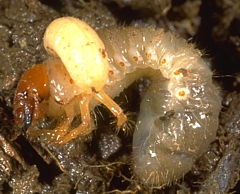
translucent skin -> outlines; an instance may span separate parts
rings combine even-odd
[[[183,39],[177,37],[169,32],[165,33],[162,29],[127,27],[123,28],[104,29],[97,32],[106,46],[106,50],[109,57],[110,70],[107,85],[104,89],[110,96],[114,96],[123,88],[128,86],[135,79],[142,77],[148,77],[151,83],[141,103],[140,112],[133,138],[133,169],[137,177],[145,184],[158,186],[169,183],[180,178],[190,170],[194,162],[202,153],[206,151],[208,146],[215,138],[218,125],[218,117],[221,107],[221,103],[218,91],[212,82],[212,72],[201,57],[201,53]]]

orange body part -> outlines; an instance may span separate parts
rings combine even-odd
[[[46,67],[46,65],[40,64],[41,65],[36,65],[24,73],[18,84],[15,94],[15,95],[13,103],[14,113],[14,118],[15,122],[19,127],[23,127],[26,131],[32,122],[33,121],[37,121],[38,118],[42,115],[44,111],[43,108],[41,108],[40,104],[43,100],[48,98],[49,96],[49,79]]]

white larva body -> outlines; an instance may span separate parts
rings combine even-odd
[[[192,44],[188,44],[184,39],[177,37],[169,32],[165,33],[162,29],[127,27],[123,28],[108,28],[98,31],[98,34],[104,43],[108,54],[109,68],[108,80],[104,89],[106,93],[113,97],[117,95],[135,80],[141,77],[147,77],[152,81],[141,103],[140,112],[133,138],[133,170],[136,175],[144,184],[153,185],[160,185],[167,184],[184,176],[191,168],[194,162],[202,153],[206,151],[209,145],[215,138],[218,125],[218,116],[220,111],[221,105],[219,94],[217,89],[212,82],[212,72],[201,57],[200,51],[196,50]]]
[[[155,185],[163,185],[180,178],[191,169],[193,163],[207,148],[210,142],[214,140],[218,124],[218,116],[221,106],[219,95],[217,89],[212,83],[212,72],[201,58],[201,53],[183,39],[177,37],[170,32],[166,33],[161,29],[128,27],[122,28],[107,28],[98,31],[98,35],[85,23],[75,18],[68,17],[55,20],[48,28],[44,37],[45,48],[52,54],[60,58],[66,70],[59,69],[62,74],[55,75],[56,68],[51,72],[48,68],[50,80],[66,88],[64,95],[53,87],[57,94],[64,103],[64,108],[69,117],[66,127],[63,124],[59,130],[34,131],[36,136],[40,134],[48,134],[49,139],[60,136],[63,144],[80,135],[87,130],[91,131],[88,103],[91,103],[91,111],[97,103],[101,102],[107,106],[118,119],[118,127],[125,123],[126,117],[122,110],[109,96],[114,97],[133,82],[141,77],[148,77],[151,83],[141,103],[140,112],[133,138],[133,169],[136,175],[144,184]],[[70,101],[74,104],[77,100],[83,121],[81,125],[68,133],[65,129],[69,126],[74,117],[72,105],[68,106]],[[65,82],[61,75],[65,75],[69,83]],[[98,102],[91,100],[93,95]],[[55,96],[54,91],[49,92]],[[67,85],[73,85],[70,89]]]

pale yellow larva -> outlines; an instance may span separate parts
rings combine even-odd
[[[68,17],[57,20],[46,32],[44,39],[46,49],[51,53],[59,57],[68,73],[62,70],[62,74],[56,75],[55,71],[48,70],[51,82],[57,83],[55,89],[61,88],[57,92],[62,99],[66,93],[68,99],[64,105],[66,112],[71,113],[66,128],[63,124],[61,130],[47,130],[34,133],[41,134],[50,134],[50,140],[60,136],[63,144],[80,135],[87,129],[91,130],[89,110],[93,110],[95,105],[92,96],[107,106],[118,119],[118,127],[127,120],[122,110],[109,96],[114,97],[136,80],[144,76],[149,78],[151,83],[141,102],[140,112],[133,138],[133,169],[137,178],[145,184],[158,186],[169,183],[180,178],[190,170],[195,160],[204,152],[215,137],[218,124],[218,116],[221,106],[218,90],[212,83],[212,72],[201,57],[201,52],[191,44],[169,32],[165,33],[163,29],[144,28],[134,27],[108,28],[97,31],[98,35],[86,24],[75,18]],[[74,117],[72,107],[67,105],[70,101],[79,105],[83,120],[79,128],[72,130],[67,134],[62,132],[69,126]],[[67,91],[62,95],[61,87],[67,85],[60,75],[67,75],[67,79],[74,89],[67,87]],[[54,92],[50,92],[52,96],[56,96]],[[71,93],[71,100],[67,93]],[[75,39],[81,41],[76,43]],[[91,104],[89,109],[87,103]],[[71,79],[75,80],[73,84]]]
[[[191,168],[194,162],[202,153],[206,151],[209,145],[215,138],[218,125],[218,116],[220,111],[221,105],[219,94],[217,89],[212,82],[212,72],[201,57],[200,51],[194,48],[193,44],[188,44],[184,39],[177,37],[170,32],[165,33],[163,29],[128,27],[120,28],[108,28],[97,31],[104,44],[105,44],[109,59],[108,60],[110,65],[108,79],[104,90],[113,97],[117,95],[121,91],[135,80],[143,76],[150,79],[151,83],[141,103],[140,112],[133,138],[133,169],[136,176],[139,179],[145,184],[157,186],[167,184],[184,176]]]
[[[105,47],[94,30],[84,22],[76,18],[70,17],[63,17],[55,20],[50,24],[46,30],[44,37],[44,44],[45,48],[52,56],[60,58],[71,77],[75,83],[75,87],[76,95],[83,93],[92,93],[92,87],[94,87],[97,91],[101,90],[104,85],[107,78],[108,66],[107,58],[107,54],[105,51]],[[89,59],[95,60],[93,64],[89,64]],[[86,64],[89,66],[86,69]]]

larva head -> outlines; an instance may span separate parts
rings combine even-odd
[[[88,25],[84,22],[76,18],[70,17],[64,17],[55,20],[50,24],[46,30],[44,37],[44,46],[47,51],[52,55],[60,58],[65,66],[74,82],[77,87],[77,94],[84,93],[91,93],[93,88],[97,91],[101,90],[105,84],[107,79],[108,71],[108,59],[107,54],[105,51],[105,47],[103,43],[95,31]]]
[[[34,66],[24,73],[19,81],[17,88],[15,92],[14,101],[13,99],[14,117],[15,122],[19,127],[23,127],[26,131],[30,125],[31,125],[32,121],[37,119],[41,113],[42,109],[41,111],[40,105],[41,101],[48,98],[50,93],[49,92],[49,79],[47,70],[45,66],[45,65],[40,64],[42,65],[36,65]]]

